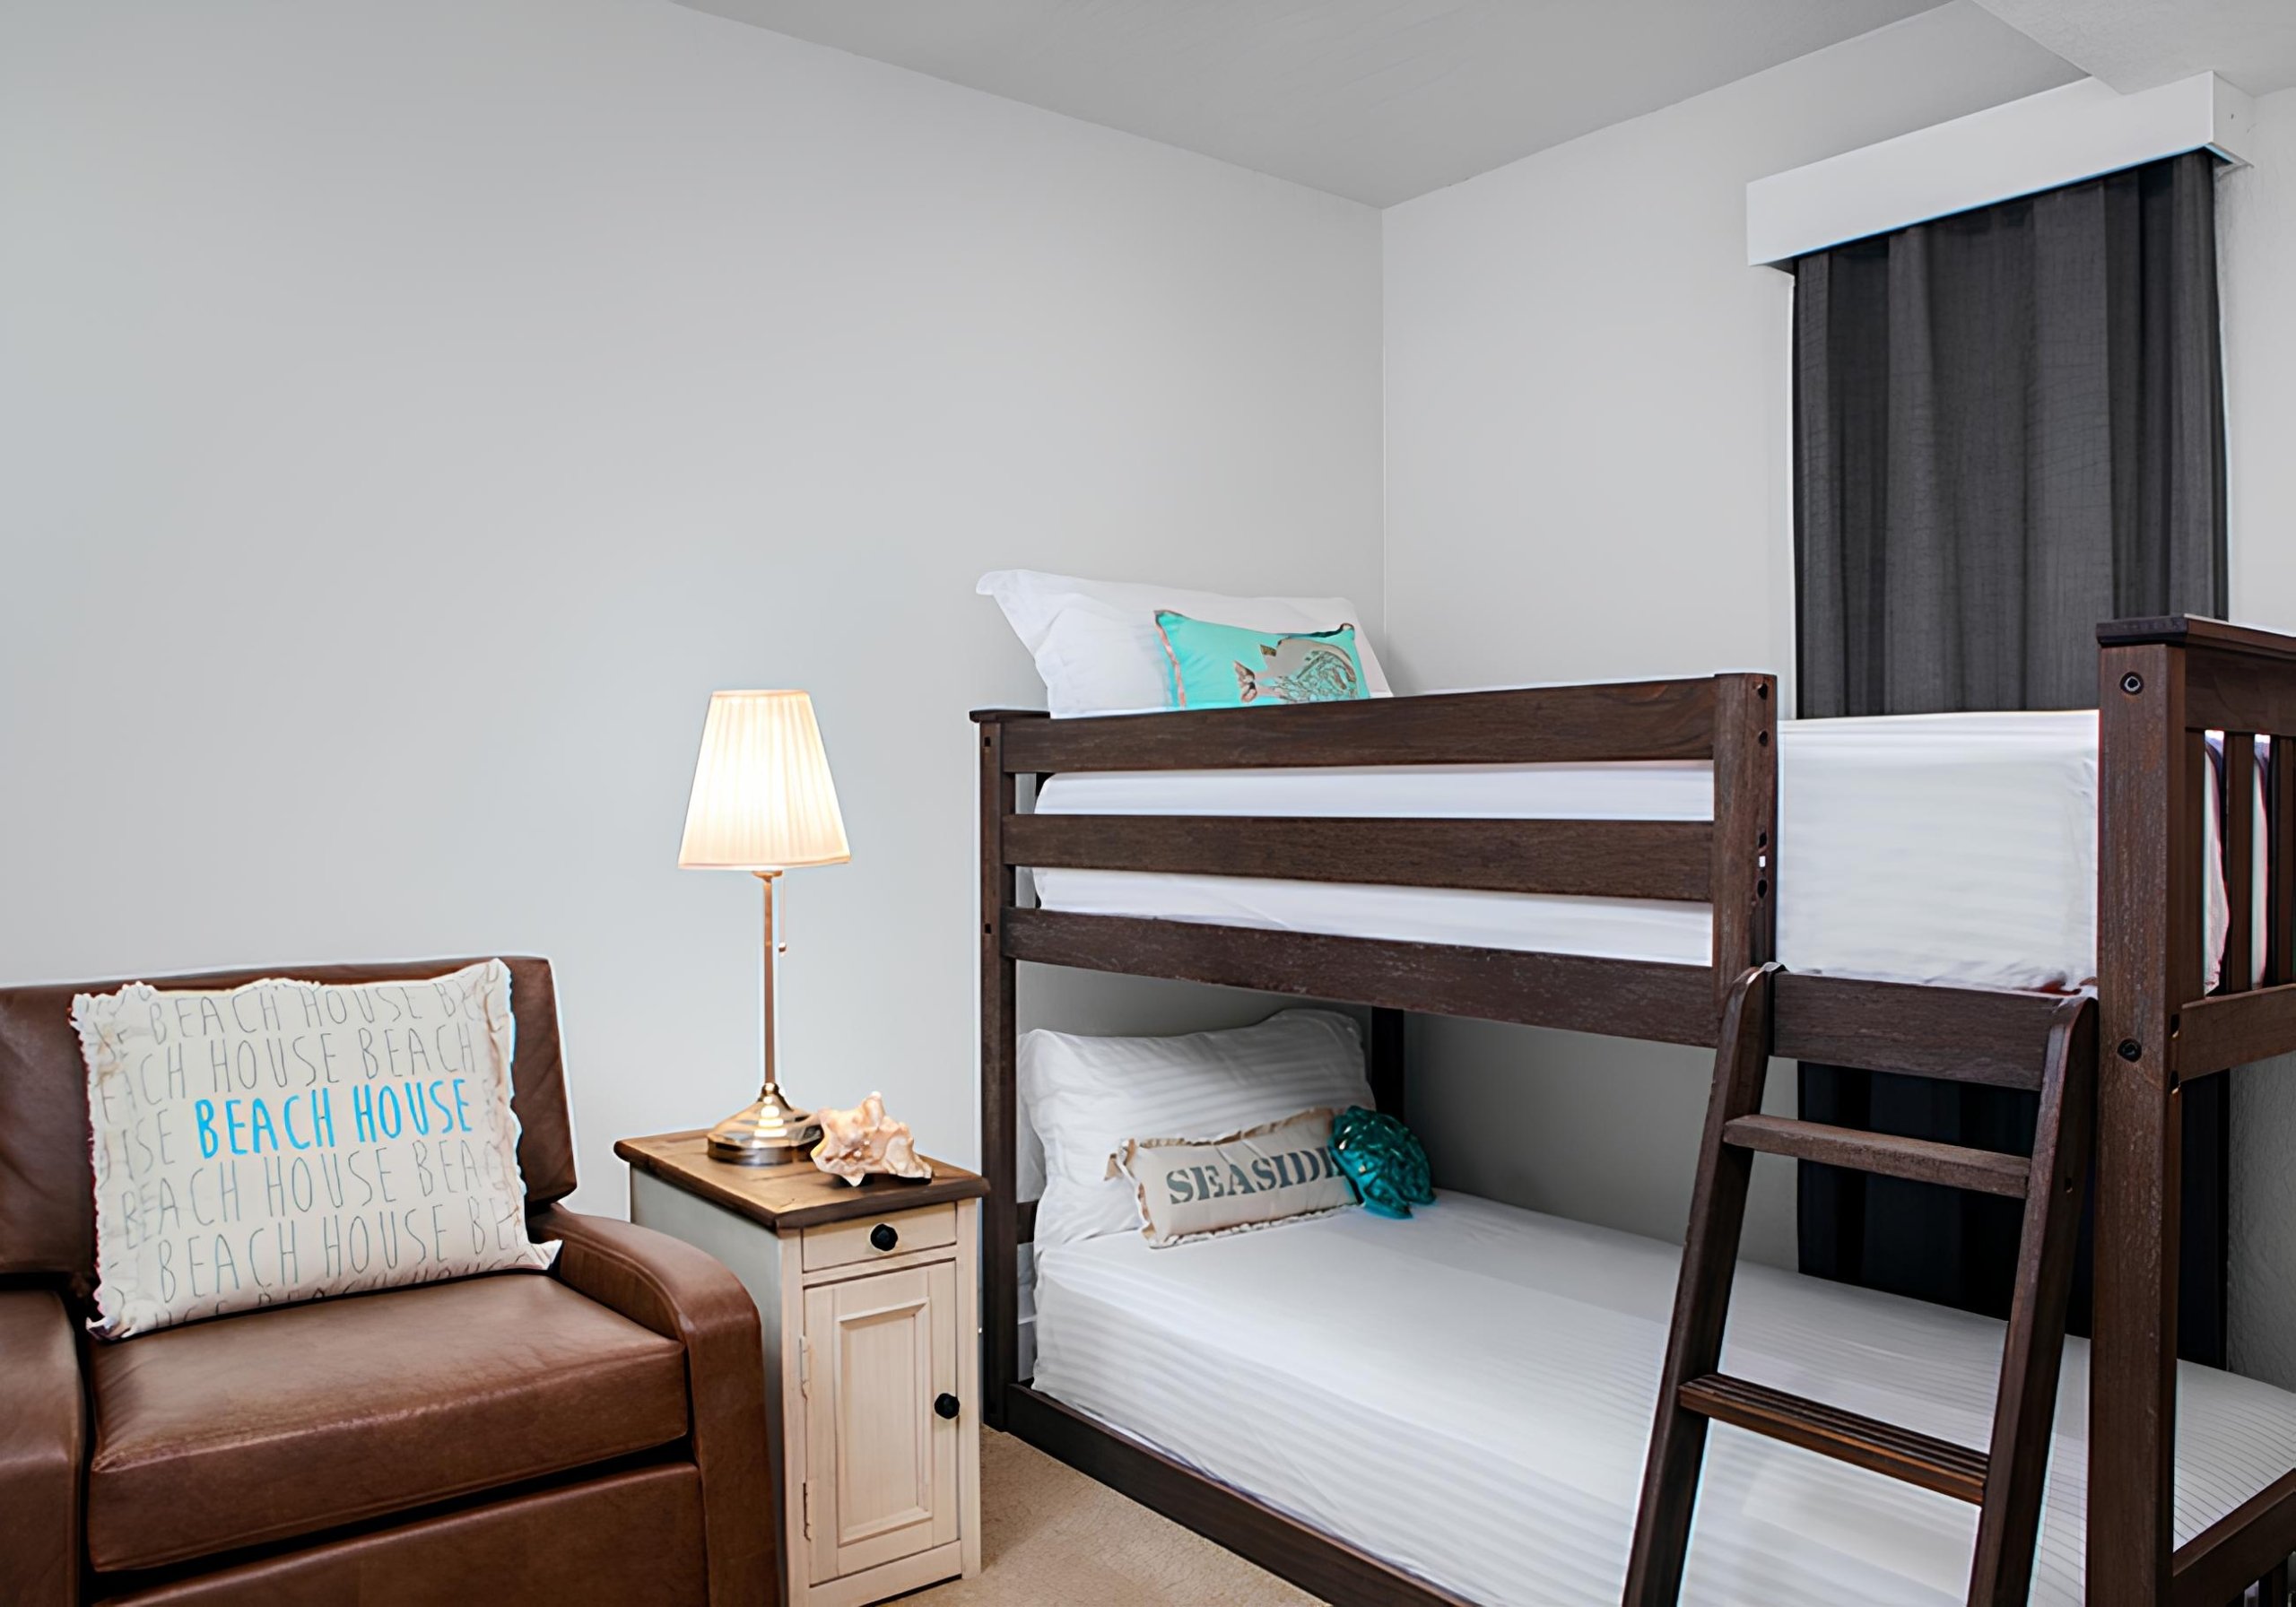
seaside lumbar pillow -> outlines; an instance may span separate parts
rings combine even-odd
[[[1018,1046],[1018,1081],[1022,1110],[1042,1144],[1044,1176],[1034,1241],[1039,1252],[1073,1241],[1133,1231],[1143,1224],[1135,1190],[1125,1179],[1109,1176],[1109,1158],[1129,1140],[1143,1134],[1184,1134],[1205,1138],[1290,1118],[1302,1110],[1372,1104],[1357,1022],[1336,1011],[1287,1008],[1254,1027],[1158,1038],[1091,1038],[1037,1029],[1022,1036]]]
[[[143,983],[74,1000],[73,1016],[86,1061],[94,1164],[99,1284],[92,1333],[112,1340],[239,1310],[497,1271],[549,1267],[559,1247],[528,1240],[510,1092],[514,1029],[509,967],[491,960],[431,979],[337,986],[271,978],[228,990],[163,990]]]
[[[1417,1137],[1396,1116],[1361,1108],[1350,1108],[1334,1119],[1332,1136],[1333,1151],[1339,1166],[1355,1187],[1366,1210],[1375,1215],[1396,1219],[1409,1218],[1412,1206],[1435,1203],[1428,1159]]]
[[[1155,621],[1158,610],[1169,610],[1190,619],[1272,634],[1307,634],[1336,630],[1361,620],[1361,612],[1344,597],[1242,597],[1152,585],[1100,582],[1027,570],[1002,570],[982,576],[976,589],[996,600],[1033,659],[1046,688],[1048,710],[1056,717],[1152,711],[1170,708],[1168,658]],[[1380,699],[1392,694],[1374,652],[1358,627],[1354,645],[1365,695]]]
[[[1287,634],[1211,623],[1163,609],[1155,615],[1168,660],[1168,702],[1174,709],[1234,707],[1261,703],[1288,703],[1355,700],[1369,697],[1352,623],[1324,632]]]
[[[1191,1238],[1234,1232],[1334,1211],[1354,1203],[1356,1196],[1331,1149],[1334,1111],[1326,1108],[1211,1139],[1131,1140],[1110,1159],[1108,1176],[1127,1177],[1134,1185],[1144,1237],[1161,1248]]]

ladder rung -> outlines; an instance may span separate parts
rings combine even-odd
[[[2027,1195],[2031,1162],[2027,1158],[2005,1153],[1763,1115],[1752,1115],[1729,1121],[1724,1130],[1724,1142],[1740,1148],[1844,1167],[1866,1172],[2016,1198]]]
[[[1701,1415],[1975,1504],[1983,1502],[1987,1467],[1987,1456],[1976,1450],[1718,1372],[1684,1383],[1677,1394],[1681,1407]]]

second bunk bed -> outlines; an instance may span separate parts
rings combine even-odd
[[[2229,1602],[2296,1548],[2296,1395],[2176,1359],[2179,1127],[2186,1083],[2296,1045],[2290,930],[2296,640],[2193,619],[2100,627],[2099,714],[1788,726],[1790,803],[1781,832],[1776,682],[1765,674],[1455,694],[1292,708],[1074,718],[984,710],[980,739],[985,1354],[987,1419],[1332,1601],[2006,1601]],[[1020,1186],[1015,969],[1023,961],[1195,980],[1370,1006],[1370,1087],[1383,1108],[1405,1108],[1405,1012],[1457,1015],[1715,1047],[1716,1074],[1683,1249],[1455,1196],[1413,1236],[1368,1237],[1351,1216],[1167,1252],[1103,1239],[1036,1256],[1036,1376],[1022,1376],[1020,1254],[1036,1236]],[[1735,1263],[1751,1158],[1762,1151],[2007,1195],[2026,1203],[2014,1311],[2006,1325]],[[1760,1111],[1771,1055],[2036,1090],[2043,1115],[2031,1159],[1819,1126]],[[1984,844],[1992,909],[1943,910],[1915,852],[1892,854],[1886,821],[1949,806],[1905,780],[1985,761],[2066,767],[2088,834],[2032,779],[2031,838]],[[2061,1364],[2066,1296],[2095,1124],[2096,1337]],[[2270,739],[2268,806],[2239,807],[2259,788],[2256,733]],[[2224,733],[2220,835],[2207,733]],[[1839,1478],[1827,1458],[1886,1476]]]

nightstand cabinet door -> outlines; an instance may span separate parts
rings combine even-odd
[[[804,1290],[805,1400],[808,1486],[804,1492],[812,1583],[820,1584],[949,1543],[960,1536],[960,1421],[974,1403],[961,1400],[958,1417],[944,1418],[935,1408],[942,1395],[962,1396],[955,1264],[944,1262],[810,1287]]]

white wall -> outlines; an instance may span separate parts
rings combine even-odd
[[[1705,673],[1727,666],[1791,671],[1789,279],[1744,264],[1744,184],[1758,178],[2070,81],[2077,72],[1970,4],[1946,6],[1387,211],[1387,658],[1407,689]],[[1683,1230],[1710,1061],[1696,1052],[1468,1021],[1417,1022],[1414,1109],[1444,1181],[1563,1214],[1672,1238]],[[1747,1241],[1749,1254],[1787,1265],[1793,1260],[1792,1184],[1787,1163],[1763,1163]]]
[[[2217,187],[2222,311],[2226,375],[2231,595],[2237,618],[2282,630],[2296,630],[2296,297],[2291,294],[2292,269],[2296,267],[2296,90],[2257,99],[2251,164],[2222,174]]]
[[[2253,165],[2222,176],[2218,187],[2220,269],[2226,372],[2231,597],[2235,617],[2285,630],[2296,630],[2296,298],[2290,294],[2292,264],[2296,264],[2296,90],[2257,100]],[[2237,1369],[2296,1389],[2296,1056],[2232,1073],[2231,1363]]]
[[[747,878],[673,868],[706,694],[726,685],[806,685],[815,693],[855,847],[851,865],[793,874],[784,1064],[796,1098],[847,1103],[878,1087],[930,1150],[968,1162],[975,1151],[973,703],[1039,701],[1027,658],[970,583],[984,568],[1019,564],[1215,587],[1350,593],[1376,617],[1379,586],[1379,230],[1371,210],[1127,136],[652,0],[204,1],[195,7],[83,0],[0,9],[0,979],[68,979],[233,964],[529,950],[558,962],[587,1208],[621,1209],[614,1135],[707,1124],[748,1099],[755,1083],[757,890]],[[1138,1027],[1261,1008],[1140,986],[1101,1018]]]
[[[1786,279],[1740,265],[1744,181],[2067,80],[2072,69],[1961,3],[1396,208],[1378,213],[1174,151],[649,0],[399,0],[391,5],[211,0],[194,9],[91,0],[0,13],[0,979],[77,977],[252,962],[531,949],[559,961],[588,1207],[620,1208],[613,1135],[708,1122],[746,1099],[753,1073],[755,894],[745,880],[671,868],[705,694],[723,684],[807,684],[818,697],[857,850],[853,865],[796,875],[784,1038],[793,1090],[819,1101],[883,1089],[933,1150],[972,1160],[971,702],[1038,700],[1025,658],[969,584],[981,568],[1022,563],[1245,588],[1344,590],[1378,617],[1382,317],[1386,324],[1387,660],[1406,688],[1790,665]],[[1448,1183],[1649,1234],[1680,1233],[1708,1066],[1700,1054],[1465,1022],[1418,1021],[1416,1109]],[[2236,612],[2296,628],[2296,93],[2259,101],[2258,164],[2222,185]],[[2296,1385],[2296,1077],[2279,1065],[2236,1082],[2235,1363]],[[1055,1023],[1122,1032],[1258,1016],[1255,996],[1031,972],[1023,1008]],[[1766,1163],[1750,1249],[1791,1261],[1791,1188]]]

